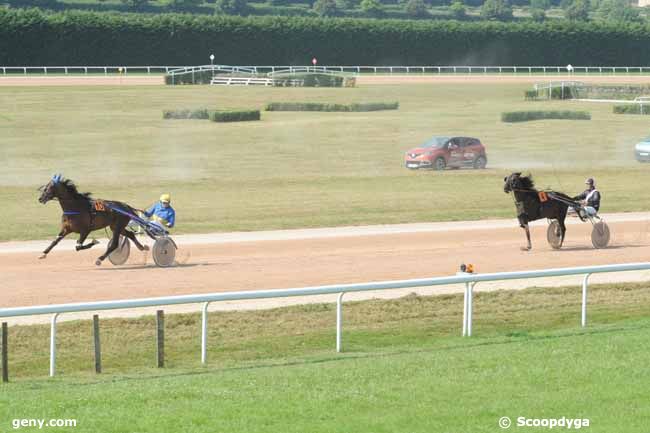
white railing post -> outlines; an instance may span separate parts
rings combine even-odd
[[[201,362],[204,366],[207,361],[207,351],[208,317],[208,307],[211,302],[204,302],[202,309],[202,326],[201,349]]]
[[[583,279],[582,292],[582,299],[581,322],[581,326],[584,327],[586,326],[586,318],[587,300],[588,280],[591,274],[586,274]]]
[[[342,351],[342,300],[345,292],[340,292],[337,298],[337,302],[336,331],[336,352],[339,353]]]
[[[464,296],[463,313],[463,318],[462,335],[463,337],[467,336],[467,320],[468,310],[469,288],[469,284],[467,281],[465,284]]]
[[[467,336],[471,336],[472,334],[473,309],[473,289],[476,283],[477,282],[468,283],[468,303],[467,326]]]
[[[51,319],[50,349],[50,367],[49,376],[54,378],[56,369],[56,330],[57,320],[59,313],[54,313]]]

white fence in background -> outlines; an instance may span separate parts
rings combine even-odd
[[[0,309],[0,318],[48,314],[52,314],[51,323],[50,356],[50,376],[55,376],[56,356],[56,326],[58,315],[66,313],[172,305],[202,303],[201,361],[205,365],[207,357],[208,306],[213,302],[333,294],[337,294],[336,341],[336,351],[340,352],[342,348],[342,302],[344,293],[423,287],[456,284],[463,284],[465,288],[464,297],[462,336],[472,336],[472,309],[473,291],[477,283],[482,282],[576,275],[583,275],[582,294],[581,325],[586,326],[586,317],[588,281],[591,274],[602,273],[650,270],[650,262],[636,263],[551,269],[483,274],[460,273],[454,276],[422,279],[403,280],[369,283],[321,286],[300,288],[257,291],[245,291],[138,299],[10,308]]]
[[[573,66],[570,74],[565,66],[442,66],[333,66],[316,66],[317,70],[327,72],[343,72],[359,74],[481,74],[565,75],[599,74],[608,75],[650,74],[650,66]],[[95,74],[156,74],[167,73],[175,69],[187,69],[200,68],[201,66],[118,66],[0,66],[0,74],[5,75],[17,75],[82,74],[86,75]],[[264,65],[256,66],[237,66],[243,70],[250,70],[256,73],[266,73],[284,70],[299,72],[307,70],[314,70],[314,66]]]

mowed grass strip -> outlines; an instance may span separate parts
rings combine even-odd
[[[291,359],[312,359],[334,355],[335,331],[335,304],[312,304],[259,311],[213,312],[209,318],[209,361],[212,368],[223,368],[261,363],[273,363]],[[418,296],[414,294],[395,300],[376,300],[345,303],[344,308],[344,346],[346,355],[381,353],[397,350],[418,350],[424,347],[441,347],[464,345],[470,340],[459,339],[462,317],[462,295]],[[581,291],[579,287],[562,287],[476,293],[474,301],[474,341],[490,341],[513,337],[535,338],[539,334],[560,330],[579,331]],[[147,371],[155,365],[155,316],[146,316],[141,318],[109,319],[101,320],[101,331],[104,371],[109,375]],[[650,291],[645,284],[594,285],[589,294],[589,323],[597,326],[644,318],[650,303]],[[13,380],[34,379],[47,375],[49,354],[49,326],[35,325],[31,326],[11,326],[9,331],[11,376]],[[57,340],[58,374],[67,377],[83,377],[93,371],[92,321],[72,321],[59,324]],[[201,318],[198,314],[171,314],[166,317],[166,362],[171,370],[199,367]]]
[[[97,197],[123,200],[139,208],[152,204],[162,191],[171,192],[179,218],[175,233],[186,233],[476,219],[515,216],[511,198],[502,192],[502,177],[513,171],[531,171],[541,188],[549,187],[572,194],[581,191],[585,177],[594,176],[603,195],[602,212],[650,210],[650,197],[643,188],[650,180],[650,169],[634,160],[633,144],[649,134],[642,116],[616,116],[608,105],[561,101],[526,102],[520,97],[527,84],[468,84],[366,85],[353,89],[235,88],[215,86],[108,87],[0,87],[0,105],[4,108],[0,120],[0,199],[4,205],[0,241],[49,238],[57,234],[61,211],[56,204],[38,205],[36,188],[59,172],[75,180],[83,191],[93,191]],[[208,106],[223,109],[257,108],[276,100],[295,102],[307,101],[348,104],[363,100],[400,100],[400,110],[365,113],[266,113],[262,122],[215,125],[208,122],[171,122],[161,119],[160,111],[166,107]],[[479,137],[487,146],[488,170],[424,171],[410,171],[404,168],[404,152],[432,136],[454,134]],[[499,121],[500,112],[518,110],[567,110],[591,111],[593,122],[561,120],[505,125]]]
[[[323,432],[446,432],[450,431],[495,432],[500,417],[590,419],[590,432],[620,431],[645,433],[650,417],[645,409],[650,378],[647,365],[650,319],[646,316],[650,293],[645,283],[593,287],[590,293],[589,328],[579,329],[579,287],[479,293],[475,301],[475,336],[459,338],[462,297],[457,295],[429,297],[409,296],[398,300],[348,303],[344,310],[344,354],[334,354],[334,306],[321,304],[264,311],[219,313],[210,316],[210,361],[208,367],[199,367],[199,315],[170,315],[166,318],[169,367],[155,370],[153,319],[102,321],[105,375],[93,375],[89,322],[62,323],[59,328],[59,377],[47,380],[47,326],[11,328],[13,382],[0,386],[0,421],[9,431],[12,418],[77,418],[75,431],[90,432],[154,431]]]

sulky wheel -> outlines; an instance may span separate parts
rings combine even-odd
[[[608,244],[610,240],[610,233],[609,229],[607,225],[603,220],[593,225],[591,236],[592,244],[596,249],[605,248]]]
[[[154,243],[152,250],[152,255],[155,262],[157,266],[162,267],[167,267],[172,266],[175,262],[176,246],[172,239],[168,237],[162,237],[157,239]]]
[[[553,249],[560,249],[562,245],[562,239],[560,226],[558,220],[553,220],[549,225],[547,231],[547,240]]]
[[[122,265],[126,263],[129,257],[130,251],[130,244],[129,239],[123,236],[119,236],[118,246],[108,257],[109,260],[113,265],[118,266]]]

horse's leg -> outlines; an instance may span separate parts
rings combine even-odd
[[[123,229],[125,230],[122,230],[121,234],[125,236],[133,242],[140,251],[148,251],[149,247],[146,245],[142,245],[138,240],[134,233],[129,230]]]
[[[113,229],[113,235],[111,239],[108,244],[106,252],[97,259],[95,263],[98,267],[101,265],[103,260],[104,260],[118,247],[119,241],[119,236],[121,231],[123,230],[124,226]]]
[[[44,259],[46,258],[48,253],[70,232],[65,228],[63,228],[59,233],[57,237],[43,252],[39,259]]]
[[[75,248],[77,252],[78,251],[88,249],[94,246],[95,245],[99,244],[99,241],[93,239],[89,244],[83,245],[86,239],[90,232],[91,231],[81,232]]]
[[[523,229],[524,228],[527,240],[527,247],[522,247],[520,248],[524,251],[528,251],[532,249],[531,239],[530,236],[530,232],[528,223],[526,223],[523,225]]]

